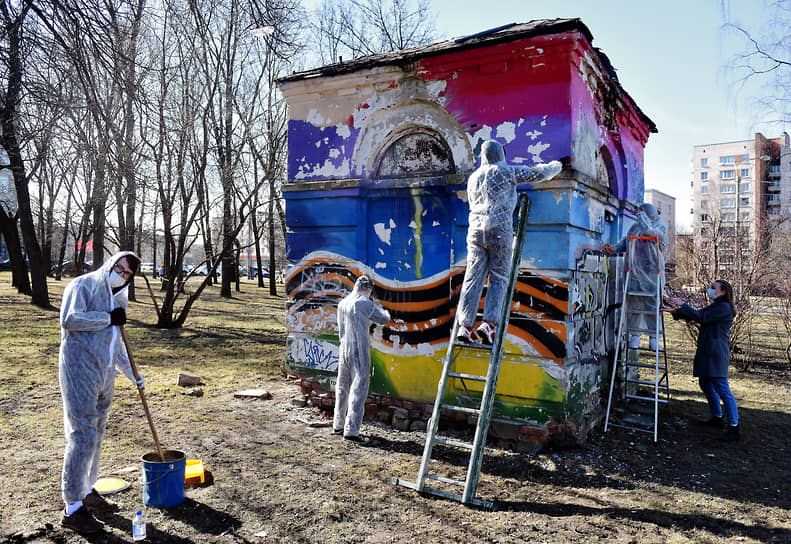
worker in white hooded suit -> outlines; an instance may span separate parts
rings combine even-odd
[[[631,268],[629,291],[654,294],[658,292],[662,296],[665,283],[665,266],[663,253],[667,246],[667,227],[652,204],[644,203],[637,208],[636,221],[629,229],[626,236],[613,248],[607,245],[605,249],[610,252],[625,253]],[[629,313],[628,318],[632,327],[655,331],[657,322],[655,298],[643,296],[629,296],[627,303]],[[658,243],[642,240],[629,241],[630,236],[648,236],[657,238]],[[629,347],[636,348],[640,346],[640,336],[632,335],[629,340]],[[649,334],[649,348],[656,349],[657,344],[657,334]]]
[[[457,316],[459,325],[457,336],[460,341],[474,342],[473,329],[482,290],[488,274],[489,285],[484,304],[483,322],[475,332],[481,341],[488,344],[492,343],[505,295],[512,252],[513,234],[513,216],[517,201],[516,186],[521,183],[535,183],[551,179],[562,170],[563,163],[558,161],[532,166],[507,165],[503,147],[498,141],[488,140],[481,145],[481,166],[471,174],[467,186],[467,196],[470,210],[467,238],[467,265],[459,302]]]
[[[383,326],[390,321],[390,314],[370,298],[373,288],[373,284],[369,277],[363,275],[357,279],[351,293],[338,304],[337,317],[340,349],[333,424],[333,429],[336,434],[343,433],[344,438],[353,441],[365,441],[359,436],[370,380],[370,336],[369,329],[372,321]]]
[[[135,380],[119,327],[126,322],[127,288],[139,268],[140,260],[132,252],[121,252],[111,257],[100,269],[74,279],[64,290],[60,311],[61,339],[59,354],[59,379],[63,403],[66,444],[62,474],[62,496],[66,506],[61,525],[82,533],[94,533],[102,530],[102,524],[93,518],[87,506],[94,508],[107,504],[92,488],[98,473],[101,444],[113,396],[116,370],[119,370],[139,387],[143,388],[143,379]]]

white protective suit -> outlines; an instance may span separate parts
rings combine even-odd
[[[109,274],[115,264],[123,257],[129,256],[140,261],[132,252],[121,252],[112,256],[100,269],[75,278],[64,290],[60,311],[61,339],[59,354],[59,379],[63,403],[66,444],[62,475],[62,497],[67,504],[76,503],[89,494],[97,477],[102,438],[113,397],[116,368],[134,382],[133,372],[118,327],[110,325],[110,312],[117,307],[128,308],[127,289],[130,279],[113,295],[109,280]]]
[[[665,265],[663,253],[667,246],[667,228],[664,222],[660,219],[656,209],[652,204],[646,203],[639,206],[645,211],[636,215],[636,221],[629,229],[627,235],[613,249],[617,252],[626,252],[627,264],[631,263],[631,270],[629,291],[656,293],[658,281],[660,297],[664,291],[665,279]],[[655,299],[651,297],[629,296],[627,302],[630,324],[634,327],[652,330],[656,329],[656,315],[650,312],[655,312]],[[658,238],[658,252],[656,244],[648,241],[635,240],[630,248],[629,236],[652,236]],[[642,313],[632,313],[632,311],[649,312],[648,314]],[[631,248],[634,254],[628,255]]]
[[[338,329],[340,341],[340,351],[338,373],[336,387],[333,427],[337,432],[343,429],[344,436],[358,436],[364,413],[365,402],[367,398],[370,379],[370,335],[369,330],[371,322],[384,326],[391,320],[388,312],[369,298],[373,285],[366,276],[361,276],[357,280],[351,293],[339,303],[337,313]]]
[[[482,144],[480,167],[471,174],[467,186],[467,195],[470,209],[467,239],[467,257],[466,270],[458,307],[458,322],[471,328],[474,324],[482,290],[488,273],[489,285],[484,305],[483,320],[494,324],[498,322],[505,295],[512,252],[513,234],[513,215],[517,202],[516,186],[521,183],[535,183],[548,180],[556,176],[562,169],[562,164],[558,161],[532,166],[515,166],[506,164],[503,146],[495,140],[488,140]]]

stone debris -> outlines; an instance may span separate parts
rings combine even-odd
[[[182,386],[193,386],[201,384],[201,380],[199,376],[194,375],[186,373],[179,373],[177,379],[177,385]]]
[[[235,398],[247,398],[268,399],[272,397],[271,393],[264,389],[248,389],[235,392],[234,395]]]
[[[204,393],[202,388],[198,387],[194,388],[193,388],[182,391],[181,394],[184,395],[198,397],[202,397]]]

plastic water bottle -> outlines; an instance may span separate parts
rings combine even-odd
[[[145,516],[142,511],[137,511],[133,519],[132,526],[132,533],[134,541],[142,541],[146,539],[146,525]]]

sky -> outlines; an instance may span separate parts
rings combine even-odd
[[[536,19],[580,18],[594,36],[593,45],[604,51],[617,71],[620,82],[641,109],[657,126],[659,133],[650,135],[645,152],[645,185],[676,197],[676,224],[683,230],[688,230],[691,220],[691,158],[693,146],[750,139],[759,131],[768,137],[776,137],[784,130],[791,132],[791,128],[761,123],[751,105],[749,92],[737,89],[726,69],[732,56],[745,46],[736,33],[723,30],[724,18],[758,32],[767,13],[763,0],[564,0],[498,0],[491,2],[476,0],[431,0],[431,7],[437,17],[437,30],[441,39],[467,35],[513,22],[520,23]],[[305,6],[309,7],[315,0],[307,0]]]

